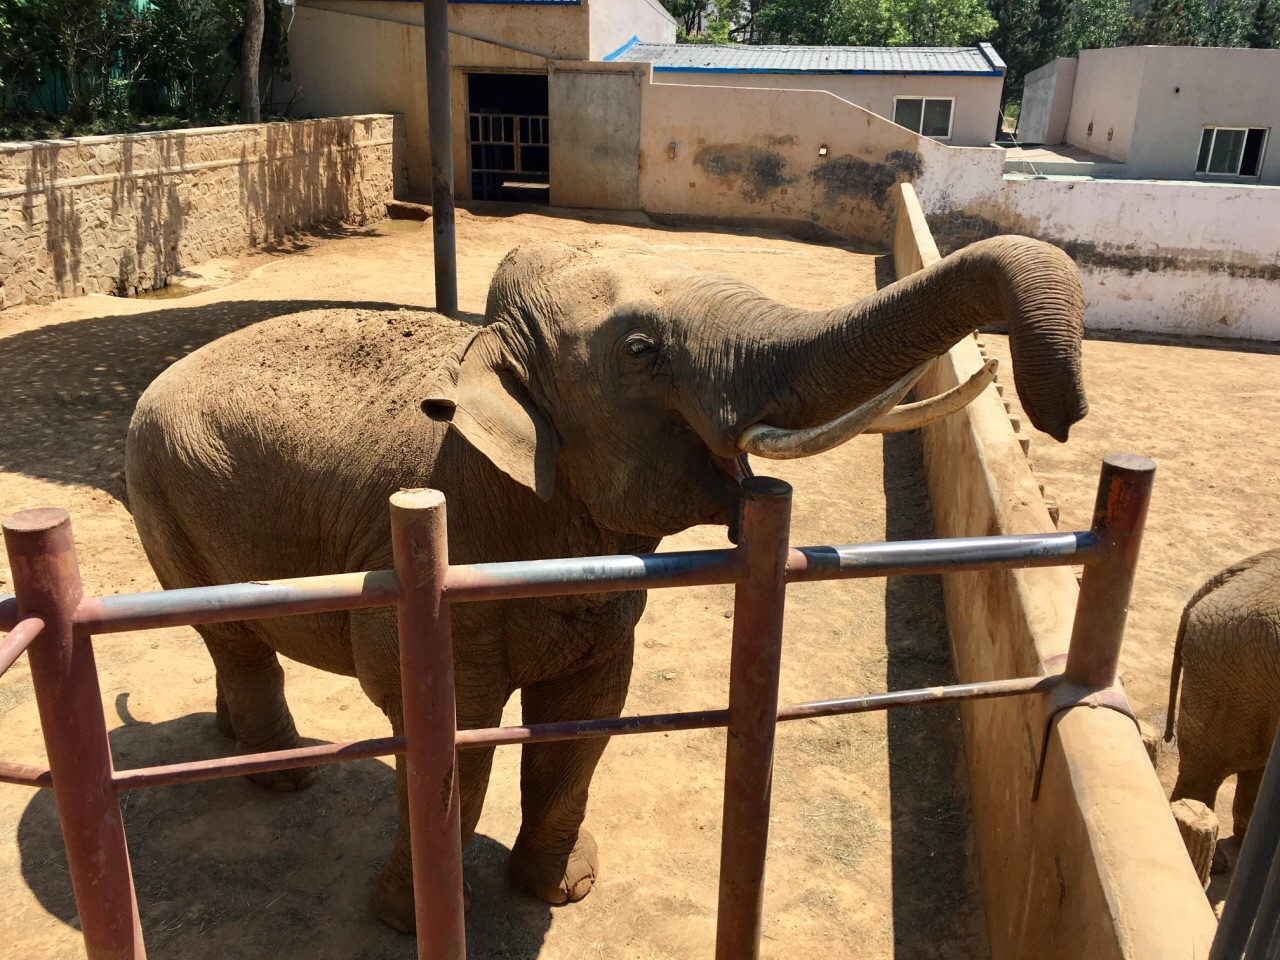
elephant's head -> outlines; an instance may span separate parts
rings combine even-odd
[[[981,391],[985,380],[936,401],[892,409],[927,363],[980,325],[1007,323],[1019,395],[1033,424],[1061,441],[1087,411],[1080,366],[1083,302],[1078,272],[1069,257],[1051,245],[1021,237],[999,237],[973,245],[855,304],[813,313],[778,304],[740,280],[699,272],[665,258],[642,243],[610,241],[579,247],[539,242],[516,248],[500,264],[490,288],[486,326],[455,354],[423,408],[433,418],[450,419],[463,436],[499,468],[545,500],[567,494],[582,502],[598,526],[619,532],[659,537],[699,523],[732,523],[747,452],[784,459],[823,451],[859,432],[906,429],[945,414]]]

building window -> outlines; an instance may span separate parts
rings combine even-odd
[[[894,122],[924,136],[946,141],[951,138],[952,119],[954,98],[894,97]]]
[[[1203,174],[1256,178],[1260,175],[1268,131],[1264,128],[1207,127],[1203,129],[1196,169],[1196,173]]]

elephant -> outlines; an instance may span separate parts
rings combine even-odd
[[[1181,680],[1181,707],[1176,724],[1180,768],[1170,800],[1198,800],[1213,810],[1219,788],[1229,775],[1238,775],[1233,807],[1233,835],[1240,842],[1246,833],[1280,719],[1280,553],[1279,549],[1258,553],[1219,572],[1198,589],[1184,608],[1175,642],[1165,738],[1172,741]]]
[[[730,276],[699,272],[634,239],[526,243],[507,254],[491,281],[483,324],[477,327],[423,311],[282,316],[239,330],[188,355],[162,373],[139,399],[126,445],[126,486],[141,542],[164,588],[348,572],[391,567],[388,496],[401,488],[436,488],[448,498],[449,560],[458,563],[653,552],[663,537],[699,524],[724,525],[733,541],[748,453],[781,459],[818,453],[860,432],[911,429],[967,401],[984,381],[917,403],[898,404],[928,363],[981,325],[1007,322],[1017,385],[1031,421],[1062,442],[1087,409],[1081,371],[1083,301],[1078,269],[1062,250],[1031,238],[1003,237],[978,242],[854,304],[820,312],[789,308]],[[458,725],[462,729],[497,725],[509,696],[520,689],[524,723],[617,717],[624,706],[644,591],[466,604],[452,612]],[[199,626],[215,666],[217,725],[245,751],[278,750],[299,744],[276,654],[357,679],[398,735],[403,729],[394,608]],[[516,886],[555,905],[585,897],[599,872],[596,845],[583,825],[591,779],[606,742],[593,739],[522,746],[520,828],[507,869]],[[400,830],[374,891],[374,909],[385,922],[405,932],[414,928],[404,763],[396,764]],[[493,751],[467,750],[459,757],[463,841],[477,827]],[[293,790],[309,783],[310,770],[258,775],[270,789]]]

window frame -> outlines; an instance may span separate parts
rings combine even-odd
[[[1206,124],[1200,128],[1201,132],[1195,148],[1194,175],[1200,177],[1241,180],[1259,180],[1262,174],[1271,131],[1271,127],[1255,127]],[[1238,132],[1244,133],[1240,156],[1234,173],[1220,172],[1211,172],[1208,168],[1212,159],[1214,146],[1219,131]],[[1244,174],[1240,172],[1249,135],[1254,130],[1262,130],[1262,143],[1258,157],[1257,172],[1253,174]],[[1212,131],[1204,170],[1199,169],[1205,131]]]
[[[925,105],[928,101],[945,101],[949,104],[948,127],[946,136],[932,136],[924,134],[921,130],[911,131],[920,136],[925,136],[936,141],[945,142],[952,140],[954,136],[954,129],[955,97],[919,95],[894,95],[893,100],[893,116],[889,119],[897,125],[903,126],[896,121],[898,101],[903,100],[921,100],[921,127],[923,128]]]

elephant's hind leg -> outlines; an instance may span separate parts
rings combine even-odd
[[[218,729],[223,735],[235,740],[241,753],[251,753],[288,749],[302,745],[284,695],[284,674],[275,651],[257,636],[250,625],[238,622],[197,626],[214,662],[216,673],[216,708]],[[314,768],[298,768],[250,775],[250,779],[266,789],[283,793],[304,788],[314,781]]]
[[[1238,772],[1233,805],[1233,835],[1238,842],[1242,842],[1248,827],[1257,798],[1264,771],[1264,768]]]
[[[522,746],[521,786],[522,826],[510,856],[509,873],[515,886],[549,903],[560,904],[580,900],[590,892],[598,874],[598,851],[593,837],[583,828],[591,778],[608,742],[606,738],[593,738]],[[527,724],[618,717],[624,707],[631,668],[632,649],[628,643],[625,649],[604,662],[571,675],[530,685],[522,689],[523,720]]]

